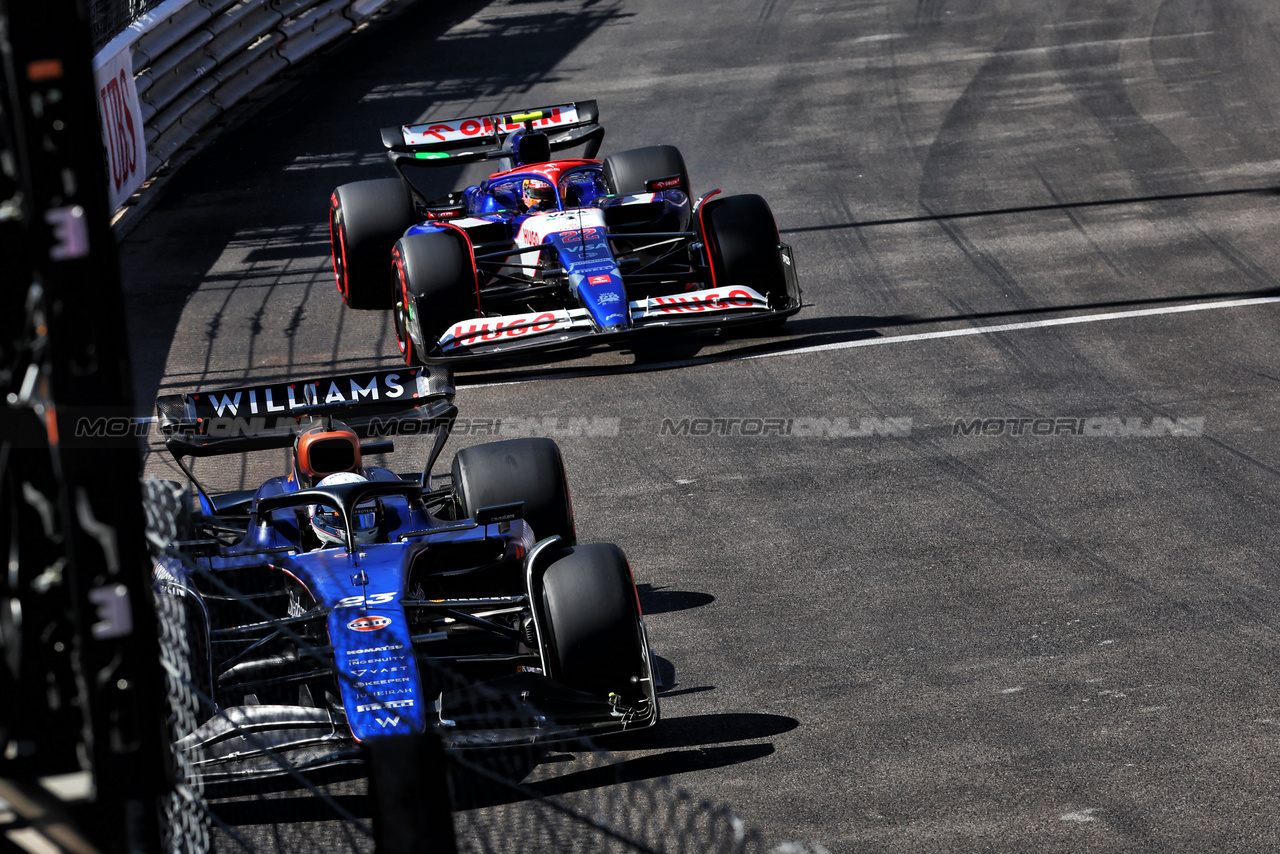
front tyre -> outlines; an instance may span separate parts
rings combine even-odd
[[[679,178],[678,186],[664,189],[680,189],[687,195],[691,195],[687,169],[681,153],[674,145],[656,145],[643,148],[628,150],[606,157],[603,163],[603,177],[610,192],[617,195],[638,195],[650,192],[646,187],[648,182],[674,176]]]
[[[767,202],[759,195],[745,194],[709,200],[700,217],[704,242],[707,247],[714,281],[718,287],[746,285],[767,297],[772,308],[781,309],[788,303],[787,281],[780,246],[780,237],[773,214]]]
[[[539,540],[558,535],[566,546],[576,544],[576,533],[567,480],[560,450],[553,440],[545,438],[521,438],[483,444],[462,449],[455,455],[452,466],[452,479],[461,518],[474,518],[479,508],[524,502],[523,518]]]
[[[450,231],[407,235],[397,241],[391,252],[392,272],[396,293],[394,313],[398,344],[407,365],[419,364],[453,323],[475,316],[478,310],[476,276],[465,238]]]
[[[329,219],[333,266],[338,290],[346,306],[358,309],[387,309],[393,305],[394,292],[387,270],[387,259],[394,243],[417,219],[409,187],[401,179],[378,179],[351,183],[338,187],[331,196]]]
[[[645,697],[643,681],[648,678],[647,655],[635,585],[625,556],[614,544],[587,544],[556,552],[542,578],[542,605],[546,620],[544,641],[549,646],[551,671],[549,675],[567,686],[604,697],[616,693],[625,705],[634,706]]]

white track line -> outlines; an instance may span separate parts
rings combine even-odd
[[[1280,302],[1280,297],[1264,297],[1157,308],[1076,316],[1015,323],[885,337],[795,348],[789,350],[743,356],[738,358],[747,359],[767,358],[776,356],[805,354],[925,340],[991,334],[995,333],[1162,315],[1186,313],[1276,303]]]
[[[764,353],[699,357],[688,359],[619,368],[619,372],[628,373],[675,368],[721,362],[763,359],[939,339],[991,334],[1032,329],[1188,313],[1280,303],[1280,297],[1261,297],[1085,315],[903,335],[878,337],[792,348]],[[481,388],[524,383],[543,380],[603,375],[600,369],[531,376],[514,380],[472,384],[461,383],[460,388]]]

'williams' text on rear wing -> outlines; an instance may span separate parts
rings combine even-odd
[[[446,366],[426,366],[159,396],[156,401],[157,420],[166,437],[166,445],[175,456],[202,456],[290,446],[302,421],[327,416],[342,419],[360,436],[368,436],[389,419],[400,418],[417,421],[450,418],[457,412],[452,403],[454,388],[452,373]]]

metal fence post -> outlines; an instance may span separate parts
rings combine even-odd
[[[446,756],[440,736],[433,731],[418,734],[369,739],[363,743],[369,780],[369,794],[377,854],[457,854]]]

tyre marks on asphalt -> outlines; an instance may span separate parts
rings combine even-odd
[[[1147,30],[1142,19],[1128,16],[1101,17],[1077,0],[1062,7],[1049,31],[1055,41],[1050,56],[1058,79],[1075,100],[1103,131],[1102,139],[1107,141],[1106,149],[1096,152],[1117,160],[1132,183],[1136,183],[1146,195],[1207,190],[1197,169],[1179,147],[1137,110],[1129,93],[1130,86],[1144,80],[1151,69],[1145,63],[1141,68],[1126,67],[1120,62],[1122,45],[1130,38],[1145,39]]]
[[[1074,45],[1062,40],[1053,54],[1061,81],[1119,144],[1110,147],[1144,196],[1208,192],[1211,188],[1200,171],[1180,147],[1135,107],[1130,91],[1132,66],[1122,61],[1122,45],[1140,36],[1145,22],[1122,18],[1100,19],[1079,0],[1073,1],[1052,31],[1061,37],[1069,31]],[[1167,0],[1156,14],[1145,41],[1154,73],[1176,98],[1194,98],[1188,103],[1220,105],[1218,115],[1223,127],[1215,128],[1215,139],[1221,139],[1225,128],[1234,148],[1244,148],[1244,160],[1274,162],[1274,146],[1258,146],[1253,129],[1258,123],[1253,110],[1267,111],[1268,99],[1258,95],[1254,86],[1237,86],[1252,76],[1246,71],[1229,75],[1232,86],[1223,89],[1224,67],[1238,67],[1237,62],[1223,59],[1246,52],[1238,37],[1250,27],[1221,20],[1224,16],[1239,20],[1240,13],[1231,3],[1215,4],[1211,13],[1190,0]],[[1211,236],[1197,223],[1200,209],[1176,201],[1151,208],[1152,227],[1161,228],[1171,215],[1183,221],[1256,287],[1276,287],[1280,283],[1244,251],[1226,239]],[[1239,121],[1241,104],[1248,104],[1249,122]],[[1201,52],[1217,45],[1212,57],[1202,59]]]
[[[1138,546],[1137,532],[1117,530],[1111,543],[1091,548],[1089,537],[1073,526],[1073,514],[1063,512],[1044,481],[1018,490],[1010,480],[1028,454],[1026,447],[993,446],[996,457],[956,444],[973,439],[942,438],[939,431],[914,431],[909,440],[916,454],[941,476],[972,495],[973,502],[962,501],[976,519],[998,519],[1001,530],[1019,532],[1000,539],[1023,544],[1021,554],[988,555],[981,561],[1043,562],[1045,555],[1058,554],[1047,580],[1046,597],[1061,599],[1053,611],[1096,621],[1107,643],[1126,642],[1136,655],[1141,647],[1161,646],[1161,636],[1212,637],[1216,656],[1238,660],[1266,658],[1280,663],[1280,595],[1271,578],[1247,572],[1250,561],[1237,562],[1234,572],[1222,572],[1218,567],[1174,562],[1179,542],[1193,538],[1189,530],[1178,530],[1180,518],[1195,515],[1196,497],[1231,495],[1239,502],[1239,532],[1226,538],[1235,542],[1274,511],[1245,505],[1239,486],[1228,483],[1235,467],[1214,462],[1223,452],[1249,460],[1272,478],[1280,472],[1209,436],[1207,440],[1112,441],[1107,449],[1108,470],[1083,479],[1077,488],[1092,479],[1102,491],[1096,496],[1099,516],[1131,510],[1124,520],[1142,529],[1141,519],[1168,528],[1172,539],[1164,548],[1149,554]],[[1168,475],[1169,487],[1164,494],[1147,494],[1142,504],[1133,504],[1134,490]],[[1275,546],[1276,535],[1268,533],[1259,538],[1257,566],[1266,566],[1265,553]],[[1092,454],[1079,444],[1071,449],[1087,460]],[[1170,415],[1163,407],[1153,406],[1148,411]],[[1077,644],[1074,649],[1088,660],[1089,653]],[[1149,559],[1133,560],[1139,552]]]
[[[1257,288],[1280,291],[1280,281],[1261,263],[1228,239],[1212,235],[1196,224],[1195,231],[1238,271],[1250,283]]]
[[[989,209],[1007,206],[1013,200],[999,197],[1000,188],[1008,185],[1000,175],[1012,166],[1003,154],[1012,149],[1011,141],[1026,134],[1025,122],[1031,108],[1008,110],[1004,105],[1021,103],[1036,97],[1034,60],[1026,57],[1044,26],[1044,14],[1035,3],[1031,11],[1012,12],[1013,19],[964,89],[947,110],[930,145],[924,161],[918,196],[919,205],[933,215],[968,209]],[[1007,133],[994,132],[993,124],[1004,121]]]
[[[1276,67],[1280,62],[1280,51],[1274,38],[1261,35],[1280,26],[1280,13],[1275,4],[1256,4],[1247,11],[1235,0],[1216,0],[1212,4],[1194,0],[1164,0],[1152,19],[1149,47],[1152,64],[1168,95],[1188,115],[1198,115],[1212,121],[1214,147],[1222,152],[1221,164],[1275,163],[1276,153],[1274,138],[1277,115],[1273,100],[1263,84],[1268,75],[1258,73],[1258,69]]]
[[[914,23],[915,27],[923,27],[929,25],[937,25],[942,23],[946,11],[947,0],[917,0],[916,5]]]
[[[1029,54],[1044,27],[1045,15],[1038,7],[1017,13],[994,48],[947,113],[929,149],[922,171],[917,203],[931,216],[952,213],[963,198],[963,207],[985,209],[998,207],[1010,200],[998,198],[1003,182],[985,178],[993,169],[1010,169],[1009,156],[991,148],[994,136],[988,126],[994,121],[1016,119],[1023,111],[1004,112],[1002,107],[1013,99],[1029,97],[1026,88],[1037,84],[1024,82],[1038,60]],[[978,245],[957,220],[935,219],[935,223],[1004,305],[1026,309],[1038,303],[992,251]],[[1008,358],[1018,362],[1028,373],[1035,374],[1035,359],[1028,356],[1013,339],[997,336],[994,345]],[[962,315],[974,313],[973,304],[950,295],[940,285],[939,294]],[[1014,169],[1027,154],[1012,154]],[[1010,134],[1025,134],[1024,129],[1016,128]]]
[[[1123,279],[1126,275],[1109,253],[1098,243],[1082,221],[1079,215],[1061,196],[1037,164],[1032,166],[1037,177],[1046,191],[1070,222],[1073,228],[1090,247],[1094,255],[1101,259],[1117,279]]]

